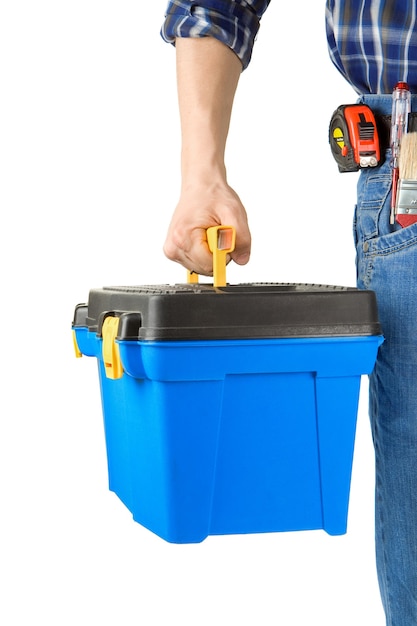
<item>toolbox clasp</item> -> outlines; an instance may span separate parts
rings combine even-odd
[[[119,317],[109,316],[104,319],[102,330],[102,354],[106,377],[112,379],[120,379],[123,374],[123,368],[120,357],[119,347],[115,340],[118,332]]]
[[[82,353],[79,348],[76,336],[76,334],[75,330],[72,331],[73,339],[73,343],[74,347],[75,355],[76,358],[80,358],[82,357]]]

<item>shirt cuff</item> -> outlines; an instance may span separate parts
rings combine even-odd
[[[255,38],[259,29],[261,15],[266,9],[269,1],[254,3],[261,7],[256,11],[248,6],[249,2],[240,3],[228,0],[198,0],[194,1],[178,0],[170,0],[166,11],[165,18],[161,31],[161,36],[166,42],[174,44],[176,38],[197,37],[211,36],[217,39],[234,51],[241,61],[244,70],[250,64]]]

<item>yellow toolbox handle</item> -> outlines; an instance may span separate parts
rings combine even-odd
[[[207,240],[208,246],[213,255],[213,286],[220,287],[226,286],[226,260],[227,254],[233,251],[235,247],[236,233],[234,227],[221,225],[207,228]],[[187,280],[188,283],[198,283],[198,273],[188,271]]]

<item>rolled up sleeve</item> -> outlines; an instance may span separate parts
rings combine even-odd
[[[181,0],[170,0],[165,14],[165,19],[161,31],[161,36],[166,42],[174,44],[177,37],[203,37],[210,36],[216,38],[234,51],[241,61],[244,70],[250,63],[255,39],[259,29],[261,17],[268,7],[270,0],[197,0],[193,1]]]

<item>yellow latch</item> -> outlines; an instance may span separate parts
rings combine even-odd
[[[104,321],[102,328],[102,354],[106,377],[112,379],[118,379],[122,377],[123,373],[123,369],[120,358],[119,347],[115,340],[118,332],[119,318],[117,317],[108,316]]]
[[[234,227],[221,225],[219,226],[211,227],[207,229],[207,240],[208,246],[213,255],[213,285],[216,287],[226,286],[226,262],[227,254],[233,251],[235,247],[235,243],[236,235]],[[188,271],[187,279],[189,283],[198,283],[198,273]]]
[[[76,358],[81,358],[82,356],[82,354],[78,346],[77,337],[76,339],[76,334],[75,330],[72,331],[73,337],[73,342],[75,353]]]

